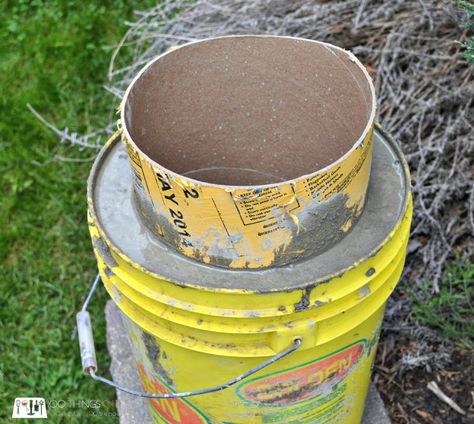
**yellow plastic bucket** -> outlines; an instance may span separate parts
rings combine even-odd
[[[137,76],[126,91],[121,107],[121,127],[134,173],[137,204],[149,230],[185,255],[206,263],[225,267],[254,269],[291,263],[323,252],[342,238],[356,222],[363,210],[372,154],[372,136],[376,102],[372,81],[364,67],[350,52],[326,43],[290,37],[264,36],[229,36],[193,42],[167,52],[150,62]]]
[[[412,213],[412,207],[407,166],[396,144],[379,128],[374,133],[372,169],[365,208],[357,223],[343,239],[319,255],[293,264],[254,271],[227,269],[206,265],[183,256],[151,235],[141,216],[132,186],[134,178],[123,144],[113,140],[105,146],[95,163],[89,180],[88,205],[90,230],[101,276],[106,288],[122,312],[144,388],[150,393],[169,393],[197,390],[224,383],[292,345],[297,338],[302,341],[298,350],[226,390],[183,399],[151,399],[149,405],[155,423],[285,423],[357,423],[361,420],[385,305],[402,272]]]

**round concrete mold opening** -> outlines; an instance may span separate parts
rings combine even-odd
[[[96,227],[100,230],[101,237],[93,242],[103,258],[111,257],[112,265],[115,260],[112,256],[120,255],[146,272],[179,285],[207,289],[218,290],[267,292],[299,289],[344,273],[369,258],[389,241],[388,235],[396,229],[407,210],[410,193],[408,171],[401,153],[395,143],[378,130],[374,132],[374,156],[366,206],[359,221],[347,236],[322,254],[294,264],[254,271],[219,268],[203,264],[185,257],[150,235],[141,218],[141,213],[134,206],[133,173],[127,163],[127,155],[122,144],[114,143],[104,149],[94,165],[89,182],[89,211]]]
[[[206,263],[233,268],[260,268],[293,262],[323,252],[342,238],[356,222],[363,209],[372,153],[371,142],[375,105],[373,86],[365,69],[351,53],[324,43],[287,37],[259,36],[235,36],[210,39],[188,44],[161,56],[149,63],[130,85],[123,101],[121,115],[124,138],[135,173],[135,197],[145,223],[151,231],[184,254]]]

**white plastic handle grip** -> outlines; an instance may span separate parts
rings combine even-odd
[[[76,318],[78,333],[80,348],[81,359],[82,363],[82,367],[85,374],[90,374],[91,368],[93,372],[97,371],[97,363],[95,350],[92,329],[91,322],[91,318],[89,312],[85,311],[81,311],[77,313]]]

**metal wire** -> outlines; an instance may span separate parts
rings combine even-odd
[[[263,369],[294,352],[301,346],[302,342],[301,338],[295,338],[293,346],[292,346],[246,372],[238,376],[224,384],[205,389],[186,392],[174,393],[150,394],[141,392],[126,388],[103,377],[96,375],[93,369],[89,369],[90,376],[95,380],[109,385],[119,390],[132,395],[147,398],[158,399],[179,398],[188,397],[211,393],[223,390],[234,385],[240,381],[250,376]]]
[[[81,311],[85,311],[86,310],[94,292],[95,291],[97,286],[100,279],[100,275],[99,272],[96,276],[91,288],[88,294],[82,307]]]
[[[209,388],[186,392],[172,393],[152,394],[136,391],[122,386],[110,380],[95,374],[95,370],[92,368],[88,368],[88,373],[94,380],[99,381],[131,395],[147,398],[160,399],[178,398],[189,397],[198,395],[211,393],[223,390],[234,385],[240,381],[252,375],[294,352],[301,346],[302,342],[301,338],[295,338],[292,346],[281,352],[264,362],[244,373],[223,384]],[[83,305],[81,311],[86,311],[90,301],[97,287],[100,278],[100,274],[97,274]]]

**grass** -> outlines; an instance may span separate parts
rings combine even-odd
[[[471,0],[454,0],[454,2],[459,9],[463,15],[461,22],[461,24],[466,31],[466,40],[462,42],[463,52],[463,56],[469,64],[474,64],[474,2]]]
[[[443,335],[453,340],[459,347],[474,350],[474,285],[474,265],[467,260],[457,259],[445,272],[440,287],[440,292],[434,296],[426,287],[416,296],[412,292],[412,313],[415,320],[422,324],[436,329]]]
[[[25,107],[28,102],[59,126],[67,126],[76,131],[86,131],[109,122],[116,100],[105,94],[101,86],[104,82],[111,51],[126,30],[124,21],[132,18],[133,9],[151,7],[154,1],[128,2],[124,0],[95,2],[17,0],[0,2],[2,21],[0,28],[0,182],[0,271],[0,422],[10,421],[14,397],[41,396],[50,401],[64,401],[54,408],[49,408],[50,422],[117,422],[115,417],[88,417],[91,412],[114,412],[114,391],[83,376],[81,372],[77,341],[71,339],[77,312],[95,273],[95,265],[86,225],[86,180],[91,163],[88,159],[95,152],[87,151],[81,152],[58,144],[57,137],[43,127]],[[108,358],[105,343],[105,324],[103,311],[106,295],[100,289],[90,308],[94,321],[96,345],[101,372],[107,374]],[[99,408],[71,405],[76,400],[101,400]],[[86,161],[76,163],[51,160],[55,156],[72,156]]]

